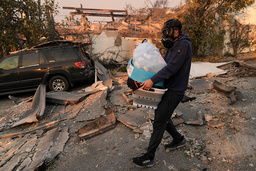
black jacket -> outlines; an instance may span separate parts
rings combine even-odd
[[[189,36],[185,34],[181,34],[179,39],[175,42],[172,48],[167,50],[165,54],[164,58],[167,64],[167,65],[155,74],[151,79],[153,82],[155,84],[163,80],[165,80],[165,87],[172,91],[176,92],[179,94],[184,94],[184,93],[187,88],[188,83],[191,64],[192,53],[192,49]]]

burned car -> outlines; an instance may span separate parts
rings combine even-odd
[[[0,95],[4,95],[31,91],[36,90],[39,84],[43,83],[43,84],[47,85],[48,90],[55,91],[67,91],[78,82],[85,81],[91,81],[94,76],[94,63],[93,61],[86,52],[86,47],[88,44],[77,43],[70,41],[55,41],[39,45],[32,48],[14,53],[6,57],[0,61]]]

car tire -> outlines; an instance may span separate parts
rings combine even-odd
[[[49,89],[52,91],[67,91],[69,89],[70,85],[68,81],[64,76],[58,75],[56,76],[54,76],[50,79],[49,84]]]

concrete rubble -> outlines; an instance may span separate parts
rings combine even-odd
[[[236,87],[230,86],[222,83],[216,80],[213,83],[213,85],[214,89],[215,89],[227,95],[231,100],[230,104],[234,104],[236,101],[236,97],[235,93]]]
[[[142,108],[138,108],[138,109],[128,111],[127,113],[119,115],[117,119],[119,121],[128,127],[134,130],[134,132],[141,133],[143,133],[143,130],[140,129],[141,127],[146,121],[149,116],[149,113],[147,112]]]
[[[231,86],[218,80],[216,77],[218,77],[217,73],[212,75],[205,72],[205,74],[199,76],[195,79],[190,79],[190,88],[184,98],[184,103],[191,101],[196,99],[196,94],[207,94],[216,91],[220,93],[220,98],[222,96],[230,98],[231,102],[227,105],[232,105],[239,100],[238,96],[239,92],[235,86]],[[183,105],[178,107],[178,111],[182,114],[177,117],[174,112],[173,120],[174,124],[177,120],[181,119],[176,125],[181,127],[185,124],[193,126],[201,126],[206,125],[210,128],[217,129],[223,129],[226,127],[230,127],[229,122],[227,124],[226,120],[227,118],[222,116],[223,113],[216,114],[210,113],[210,110],[206,109],[206,111],[196,110],[187,110]],[[192,158],[197,158],[203,162],[208,163],[215,159],[215,157],[209,157],[210,153],[207,148],[207,141],[200,139],[189,138],[188,136],[187,140],[189,141],[189,147],[186,147],[184,153],[188,156]],[[136,111],[132,114],[128,113],[121,115],[118,120],[130,128],[136,133],[141,133],[136,135],[134,139],[139,139],[140,135],[141,134],[143,136],[143,139],[149,139],[150,137],[146,133],[152,131],[152,126],[153,118],[149,119],[149,117],[144,116],[144,123],[146,126],[142,127],[147,130],[138,131],[138,126],[134,127],[134,123],[139,120],[142,124],[141,118],[136,115],[140,112]],[[164,144],[170,141],[170,136],[166,134],[162,142]],[[227,63],[221,66],[223,68],[229,69],[229,68],[233,62]],[[231,74],[226,70],[220,73],[224,78],[226,73]],[[237,129],[231,127],[230,131],[237,132]],[[184,116],[183,117],[183,113],[189,113],[191,116]],[[134,103],[134,99],[130,98],[130,103]],[[203,103],[207,102],[207,97],[206,95]],[[233,112],[237,113],[241,113],[238,111],[231,111],[231,116]],[[247,101],[243,98],[240,98],[240,101]],[[201,99],[195,103],[200,104]],[[191,100],[185,100],[189,98]],[[193,97],[188,97],[192,95]],[[147,107],[145,106],[141,105],[143,107]],[[181,112],[180,111],[185,111]]]
[[[46,95],[47,102],[58,104],[66,105],[69,104],[74,104],[78,103],[88,96],[89,95],[99,91],[107,90],[109,88],[103,84],[103,81],[97,81],[97,82],[93,84],[89,87],[85,88],[80,91],[75,93],[73,92],[64,92],[66,91],[60,92],[56,92],[50,91],[52,92],[47,92]]]
[[[115,126],[116,120],[114,112],[112,111],[111,113],[107,114],[105,115],[107,116],[102,116],[99,118],[86,124],[85,126],[78,130],[78,137],[82,139],[87,139],[97,135],[105,132],[109,130],[114,128]],[[110,108],[109,110],[111,110]]]
[[[112,80],[107,73],[107,70],[99,63],[95,64],[99,67],[97,73],[102,73],[99,78],[105,81],[98,81],[90,86],[83,89],[78,92],[46,92],[46,87],[42,84],[38,86],[31,103],[29,102],[32,100],[25,100],[19,99],[13,96],[8,96],[18,106],[14,106],[14,109],[10,109],[10,118],[7,113],[6,118],[1,118],[1,124],[0,143],[1,147],[0,151],[1,155],[0,164],[1,169],[8,170],[34,170],[42,168],[48,165],[58,154],[62,152],[65,145],[69,138],[70,131],[75,131],[79,139],[86,139],[104,132],[115,127],[116,120],[113,108],[107,107],[107,102],[106,100],[108,92],[112,87]],[[65,123],[72,119],[79,123],[86,123],[85,125],[79,124],[71,130],[69,128]],[[17,108],[23,108],[23,112]],[[29,105],[23,105],[29,103]]]
[[[12,100],[14,104],[18,105],[19,103],[24,102],[28,102],[32,100],[33,98],[34,97],[22,98],[18,98],[14,96],[10,95],[7,97]]]
[[[153,130],[154,114],[154,108],[150,108],[144,105],[138,106],[133,105],[134,101],[133,92],[126,86],[127,75],[120,73],[111,75],[109,71],[100,64],[96,64],[97,74],[101,81],[95,79],[95,83],[76,92],[45,92],[45,85],[40,85],[32,100],[18,100],[13,96],[10,98],[17,102],[12,108],[6,110],[4,117],[0,118],[0,167],[4,170],[35,170],[44,168],[54,161],[55,158],[63,152],[68,142],[75,137],[77,142],[87,140],[96,136],[115,129],[118,124],[123,125],[134,132],[133,140],[144,142],[149,140]],[[235,106],[238,103],[246,102],[247,99],[241,93],[238,86],[231,80],[225,77],[233,73],[233,66],[238,64],[238,62],[221,63],[223,71],[212,74],[208,71],[203,74],[193,74],[197,77],[190,78],[189,85],[184,98],[172,115],[172,119],[179,132],[185,135],[188,142],[186,147],[182,148],[184,154],[191,159],[198,159],[201,163],[196,166],[196,170],[202,170],[203,165],[209,165],[217,160],[225,163],[232,162],[222,150],[223,147],[227,147],[234,148],[232,142],[243,143],[236,139],[235,135],[243,136],[241,127],[234,123],[244,123],[248,120],[255,123],[255,116],[246,116],[246,108],[240,109]],[[160,163],[168,170],[179,170],[177,165],[170,164],[165,160]],[[222,141],[222,146],[215,145],[219,142],[217,134],[220,136],[224,131],[228,133],[228,138]],[[169,134],[165,133],[161,144],[167,144],[172,140]],[[206,129],[209,132],[203,137],[197,136],[198,132],[205,133]],[[249,167],[254,168],[256,163],[251,163]],[[254,71],[250,65],[251,76]],[[246,143],[250,146],[254,145],[249,142]],[[246,66],[243,62],[241,65],[245,67]],[[124,137],[119,137],[121,141]],[[141,152],[139,148],[135,150]],[[120,151],[117,155],[122,155]]]
[[[24,113],[25,118],[24,118],[17,122],[13,124],[13,128],[14,127],[27,123],[31,123],[36,122],[43,116],[45,109],[46,101],[45,99],[46,89],[45,85],[41,84],[40,84],[36,91],[34,96],[33,98],[32,105],[30,110],[26,111],[26,113]]]

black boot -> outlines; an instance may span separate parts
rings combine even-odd
[[[152,159],[147,155],[145,154],[140,157],[136,157],[132,159],[134,164],[138,167],[150,167],[154,166],[154,159]]]
[[[166,149],[172,150],[183,147],[186,145],[186,140],[183,135],[182,138],[179,140],[174,140],[170,143],[166,145],[165,146]]]

